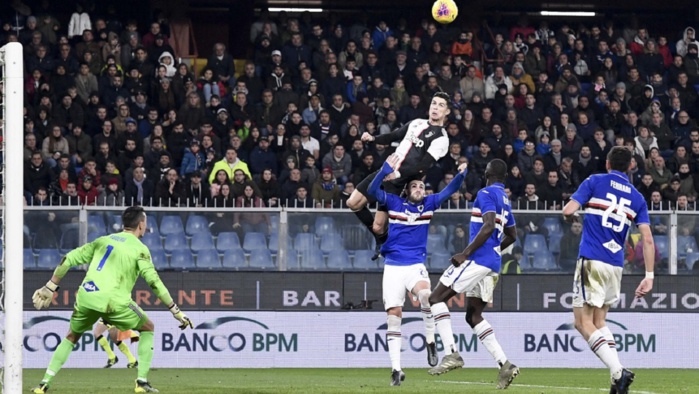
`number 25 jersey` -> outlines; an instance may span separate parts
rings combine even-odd
[[[586,179],[570,199],[577,201],[583,207],[586,214],[584,218],[582,238],[578,257],[601,261],[615,266],[624,267],[624,246],[628,231],[632,222],[637,225],[650,223],[646,203],[643,197],[629,181],[627,176],[621,172],[612,170],[607,174],[597,174]]]

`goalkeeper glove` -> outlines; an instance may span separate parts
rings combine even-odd
[[[185,330],[188,326],[192,328],[193,328],[193,324],[191,320],[185,315],[175,303],[173,303],[169,308],[169,309],[175,318],[176,319],[181,323],[179,326],[180,329]]]
[[[32,299],[34,305],[37,310],[46,309],[49,307],[53,299],[53,295],[58,288],[58,285],[49,280],[46,285],[39,289],[34,292]]]

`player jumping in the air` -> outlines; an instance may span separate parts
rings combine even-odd
[[[631,223],[635,223],[641,235],[646,271],[646,275],[635,291],[636,298],[644,297],[653,288],[655,250],[646,203],[643,197],[629,181],[626,172],[630,170],[632,154],[626,147],[614,147],[607,155],[606,167],[609,173],[590,176],[584,181],[563,209],[564,218],[568,221],[578,220],[577,210],[583,206],[586,214],[583,223],[583,229],[574,279],[573,290],[574,294],[573,307],[576,328],[587,341],[591,349],[610,370],[612,382],[611,393],[626,394],[635,375],[620,363],[613,335],[606,325],[606,316],[610,306],[619,299],[624,259],[624,245]]]
[[[138,376],[135,389],[135,393],[159,392],[149,384],[147,378],[153,355],[154,325],[144,312],[131,298],[132,289],[138,277],[142,276],[162,303],[166,305],[180,324],[181,330],[193,326],[192,321],[176,305],[154,268],[148,248],[139,240],[147,230],[146,214],[142,207],[129,207],[122,213],[123,232],[101,237],[68,253],[55,270],[51,279],[41,288],[36,290],[32,298],[35,307],[39,310],[49,308],[61,280],[71,267],[89,263],[89,267],[84,279],[78,290],[67,337],[57,346],[41,383],[31,391],[37,394],[46,393],[53,379],[72,352],[73,348],[83,333],[91,329],[96,322],[101,318],[107,323],[123,331],[134,329],[140,331]]]
[[[492,327],[482,316],[482,312],[487,302],[491,301],[494,289],[501,266],[501,251],[507,248],[516,241],[515,219],[511,211],[511,205],[503,186],[507,173],[507,166],[505,162],[496,158],[487,165],[485,173],[488,185],[479,191],[474,202],[471,218],[469,243],[465,249],[451,258],[452,266],[445,270],[430,298],[431,308],[435,319],[436,327],[444,346],[445,355],[440,364],[429,370],[429,374],[438,375],[463,366],[464,362],[455,347],[449,311],[446,302],[456,294],[465,293],[467,297],[466,321],[495,360],[499,367],[498,388],[505,389],[519,373],[519,368],[509,361],[496,338]]]
[[[389,145],[396,141],[400,141],[395,153],[399,158],[395,170],[384,179],[382,186],[388,193],[399,194],[410,181],[422,178],[431,165],[446,155],[448,151],[449,141],[444,126],[449,112],[450,98],[448,94],[442,92],[434,93],[428,112],[428,119],[416,119],[411,121],[392,133],[376,136],[364,132],[361,138],[363,142],[373,142],[384,145]],[[358,184],[347,201],[347,205],[357,216],[360,220],[374,235],[376,239],[376,254],[373,259],[378,258],[378,251],[387,238],[386,225],[388,215],[383,206],[379,208],[375,219],[367,206],[369,202],[368,187],[379,171],[366,177]]]
[[[117,363],[119,359],[110,347],[107,338],[104,337],[103,333],[108,332],[109,336],[112,341],[127,358],[128,360],[127,368],[135,368],[138,366],[138,362],[131,352],[127,344],[123,342],[127,339],[130,339],[132,344],[139,341],[139,336],[137,332],[133,330],[121,331],[115,327],[107,324],[100,320],[95,326],[93,330],[93,335],[102,348],[108,355],[108,361],[104,368],[110,368]]]
[[[389,156],[379,172],[371,183],[368,190],[369,194],[387,207],[389,218],[388,238],[381,248],[381,252],[385,259],[385,263],[382,286],[384,307],[387,312],[387,329],[386,336],[392,368],[391,386],[399,386],[406,377],[400,366],[402,309],[405,299],[406,289],[419,299],[426,332],[426,348],[428,352],[428,363],[432,366],[437,365],[438,359],[434,335],[434,321],[429,304],[430,290],[430,280],[425,266],[429,225],[434,212],[461,186],[465,176],[466,164],[460,165],[458,173],[445,189],[435,195],[425,196],[425,184],[420,180],[414,180],[408,183],[405,191],[407,197],[400,197],[380,189],[383,178],[394,172],[400,161],[400,157],[396,154]]]

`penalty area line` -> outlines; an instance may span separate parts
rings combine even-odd
[[[510,387],[536,388],[547,389],[567,390],[590,391],[608,391],[608,389],[600,388],[598,389],[582,387],[575,387],[540,385],[516,384],[511,384]],[[433,382],[449,384],[474,385],[493,385],[493,382],[479,382],[457,381],[446,381],[436,380]],[[630,390],[630,393],[643,394],[662,394],[658,393],[647,391]]]

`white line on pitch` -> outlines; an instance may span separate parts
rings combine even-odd
[[[511,384],[510,387],[537,388],[555,389],[564,390],[592,391],[597,390],[593,388],[573,387],[556,386],[538,385],[516,384]],[[452,381],[451,381],[434,380],[436,382],[450,384],[475,385],[492,385],[492,382],[487,383],[483,382]],[[645,391],[630,390],[630,392],[640,394],[662,394],[653,392]],[[599,391],[606,391],[609,389],[600,388]]]

